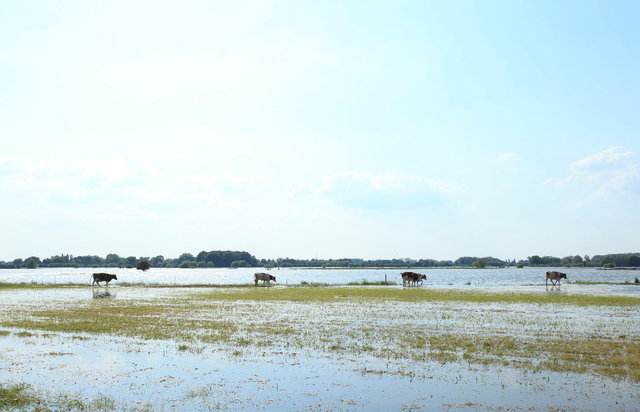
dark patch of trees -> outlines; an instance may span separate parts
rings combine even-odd
[[[640,253],[627,253],[623,254],[596,255],[590,258],[591,262],[590,266],[603,266],[606,264],[612,265],[612,267],[640,267]]]
[[[75,256],[67,254],[56,255],[42,260],[34,256],[24,259],[16,259],[10,262],[0,261],[0,268],[26,268],[49,267],[108,267],[137,268],[141,270],[145,270],[151,267],[180,267],[184,268],[207,267],[256,267],[259,263],[257,259],[249,253],[244,251],[212,251],[199,253],[196,257],[190,253],[183,253],[178,258],[172,259],[160,255],[153,257],[139,257],[133,256],[123,257],[112,253],[103,258],[95,255],[83,256]]]
[[[590,257],[588,255],[582,256],[578,255],[572,256],[566,256],[562,258],[547,256],[540,257],[536,255],[530,256],[524,261],[520,261],[521,264],[532,266],[537,266],[576,267],[604,267],[605,265],[608,267],[640,267],[640,253],[626,253],[624,254],[617,254],[597,255]]]
[[[142,258],[144,259],[140,259],[136,264],[136,269],[139,270],[146,271],[152,266],[147,258]]]
[[[411,259],[389,259],[367,260],[352,258],[330,259],[312,259],[308,260],[302,259],[283,258],[273,259],[260,259],[260,265],[266,267],[305,267],[346,268],[389,267],[408,268],[447,267],[470,267],[474,266],[474,262],[478,261],[486,266],[497,267],[511,265],[515,265],[515,261],[505,261],[491,257],[477,258],[479,257],[461,257],[455,261],[447,260],[421,259],[417,260]]]
[[[355,258],[325,259],[298,259],[290,258],[264,259],[259,260],[246,251],[215,251],[202,251],[196,255],[185,253],[174,259],[160,255],[153,257],[121,257],[116,254],[108,254],[104,258],[95,255],[77,256],[62,254],[43,259],[33,256],[24,259],[19,258],[9,262],[0,261],[0,268],[77,267],[116,267],[139,268],[142,262],[150,267],[211,268],[230,267],[283,267],[356,268],[366,267],[415,268],[446,267],[501,267],[506,266],[585,267],[640,267],[640,253],[632,253],[585,256],[580,255],[560,257],[532,255],[523,260],[503,260],[492,257],[478,257],[464,256],[455,260],[413,259],[388,259],[366,260]]]

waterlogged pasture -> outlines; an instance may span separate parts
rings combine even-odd
[[[640,298],[625,296],[594,296],[578,292],[581,286],[571,285],[577,293],[507,293],[446,289],[379,287],[162,288],[128,287],[91,288],[14,286],[0,288],[0,385],[32,399],[24,404],[54,408],[124,410],[361,410],[366,409],[389,410],[639,410],[640,402]]]

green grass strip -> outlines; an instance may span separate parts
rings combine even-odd
[[[518,303],[541,304],[566,304],[582,306],[640,306],[640,297],[618,296],[572,295],[553,293],[522,293],[467,291],[444,289],[412,288],[401,289],[397,288],[343,287],[318,287],[314,288],[302,287],[270,288],[257,287],[225,290],[208,290],[192,296],[212,300],[223,300],[227,301],[238,300],[310,302],[334,302],[346,299],[378,299],[423,302],[445,302],[449,301],[479,303]]]

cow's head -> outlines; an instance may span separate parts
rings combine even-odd
[[[270,280],[274,281],[274,282],[276,281],[276,277],[272,275],[268,275],[270,276]]]
[[[116,280],[117,280],[117,276],[116,275],[112,275],[112,278]]]
[[[560,273],[559,276],[559,278],[562,278],[567,279],[567,275],[564,273]]]
[[[425,279],[426,281],[426,275],[422,274],[420,277],[420,279]]]

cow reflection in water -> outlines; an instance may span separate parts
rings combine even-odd
[[[93,290],[92,288],[93,294],[93,299],[113,299],[116,297],[116,293],[109,290],[108,289],[94,288]]]

